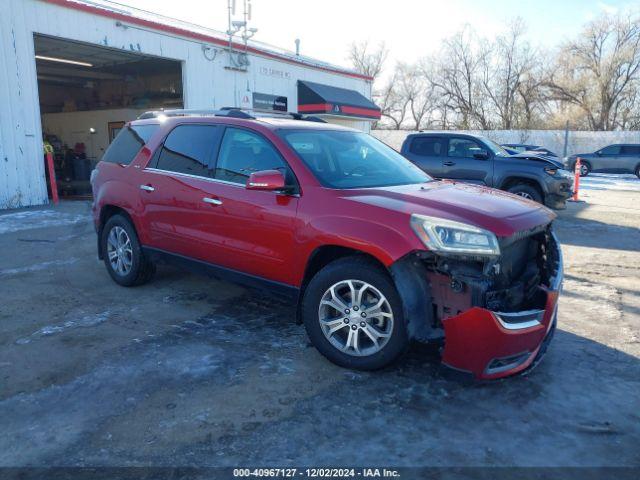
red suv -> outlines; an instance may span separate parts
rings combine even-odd
[[[128,124],[113,142],[92,175],[94,220],[98,235],[98,250],[111,277],[122,286],[138,285],[151,279],[158,261],[171,261],[289,298],[297,304],[299,318],[316,348],[332,362],[345,367],[368,370],[384,367],[402,355],[411,340],[441,343],[442,363],[480,378],[496,378],[519,372],[535,364],[542,355],[555,329],[557,302],[562,280],[561,250],[551,226],[555,213],[533,202],[495,189],[434,180],[392,149],[365,133],[294,114],[275,119],[232,108],[214,112],[151,112]]]

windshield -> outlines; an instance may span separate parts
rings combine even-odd
[[[394,150],[371,136],[361,132],[321,130],[281,130],[280,134],[296,152],[324,187],[340,189],[378,187],[424,183],[433,179]]]
[[[486,138],[483,137],[483,140],[490,149],[491,149],[495,156],[506,157],[512,156],[511,155],[502,146],[490,139]]]

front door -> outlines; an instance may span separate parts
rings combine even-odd
[[[211,247],[217,251],[220,259],[216,263],[229,268],[283,283],[293,283],[292,266],[295,248],[294,236],[298,201],[296,180],[287,164],[272,143],[259,133],[248,129],[227,126],[220,147],[213,180],[208,186],[211,196],[215,195],[217,203],[210,205],[212,221],[205,226],[206,236],[211,242]],[[282,171],[294,192],[286,194],[268,191],[246,190],[245,185],[251,172],[274,169]]]
[[[467,137],[453,137],[449,139],[446,157],[442,159],[443,171],[442,177],[482,185],[487,185],[491,186],[493,173],[493,160],[492,155],[486,147],[475,140]]]

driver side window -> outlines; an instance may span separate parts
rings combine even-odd
[[[224,134],[219,153],[214,176],[217,179],[239,184],[245,184],[251,173],[266,170],[280,170],[285,176],[287,185],[294,185],[293,174],[273,145],[259,134],[243,129],[227,127]]]
[[[472,140],[464,138],[453,138],[449,140],[448,157],[469,158],[475,158],[474,154],[481,154],[488,155],[488,151],[478,143]]]
[[[615,145],[611,145],[604,148],[599,152],[601,153],[599,154],[608,156],[619,155],[620,153],[620,146]]]

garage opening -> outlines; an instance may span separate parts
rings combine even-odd
[[[110,143],[127,121],[133,120],[148,109],[183,108],[182,62],[140,54],[135,51],[122,50],[59,38],[35,34],[34,39],[41,119],[45,148],[52,152],[58,193],[62,197],[88,197],[91,193],[89,180],[91,171],[102,156]],[[47,172],[47,186],[51,197],[51,183]]]

